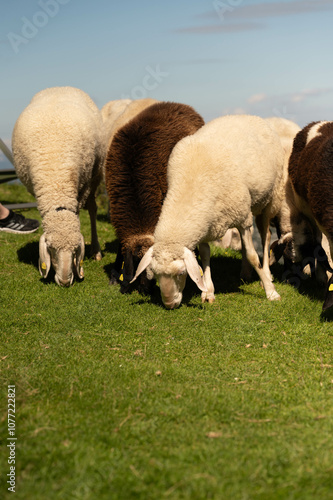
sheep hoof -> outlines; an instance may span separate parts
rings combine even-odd
[[[274,291],[268,294],[267,296],[268,300],[272,301],[281,300],[281,298],[277,291],[275,289]]]
[[[212,294],[202,293],[201,298],[202,303],[208,302],[208,303],[212,304],[215,300],[215,298],[214,294]]]

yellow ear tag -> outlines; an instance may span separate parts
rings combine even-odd
[[[84,266],[83,265],[83,260],[81,260],[80,263],[80,267]]]
[[[119,277],[119,281],[123,281],[124,277],[123,278],[123,273],[121,273]],[[124,260],[122,263],[121,269],[125,268],[124,267]]]
[[[333,291],[333,284],[330,284],[328,291],[329,289],[329,291]]]
[[[46,263],[44,262],[42,262],[41,267],[44,271],[45,270],[47,269]]]
[[[271,257],[272,253],[272,249],[271,248],[269,254]]]
[[[200,275],[203,276],[203,272],[201,266],[200,269]]]

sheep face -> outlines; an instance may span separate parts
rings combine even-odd
[[[182,293],[184,289],[186,281],[187,273],[184,263],[179,263],[179,271],[175,274],[171,275],[169,274],[165,274],[157,275],[158,282],[160,287],[161,295],[164,306],[168,309],[172,309],[177,308],[181,304],[182,298]]]
[[[202,292],[208,292],[203,277],[202,271],[196,260],[194,253],[184,246],[181,251],[173,252],[168,249],[160,249],[158,245],[153,245],[147,252],[141,260],[132,282],[148,267],[147,274],[153,273],[158,281],[160,288],[162,300],[166,308],[171,309],[177,308],[181,303],[183,294],[182,293],[185,286],[187,273]],[[182,258],[178,258],[181,254]]]
[[[68,249],[56,249],[46,238],[44,233],[40,238],[39,249],[39,270],[42,277],[46,278],[52,265],[55,272],[55,280],[58,285],[68,287],[72,285],[75,276],[79,279],[83,279],[84,275],[82,266],[85,248],[83,236],[80,234],[80,243],[74,250]]]

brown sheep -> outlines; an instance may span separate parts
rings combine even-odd
[[[120,245],[113,275],[121,281],[121,293],[129,292],[135,285],[130,284],[140,260],[154,242],[153,235],[167,190],[167,166],[169,157],[176,143],[186,136],[192,134],[204,125],[204,120],[193,108],[187,105],[171,102],[160,102],[150,106],[139,114],[119,130],[114,136],[108,152],[105,164],[105,179],[110,205],[110,218],[116,232]],[[145,272],[139,279],[138,287],[141,292],[150,293],[153,282],[149,282]],[[121,271],[121,261],[123,261],[123,267]],[[116,282],[111,278],[110,283]]]
[[[289,164],[289,174],[292,186],[296,206],[300,213],[307,218],[311,231],[304,231],[304,225],[300,223],[300,219],[297,215],[292,218],[294,261],[300,261],[304,255],[314,255],[317,259],[317,266],[321,268],[326,279],[326,270],[330,270],[328,265],[327,258],[320,256],[322,233],[328,238],[331,258],[333,254],[333,204],[332,200],[333,184],[333,122],[313,122],[302,129],[296,136]],[[323,307],[323,312],[333,305],[333,275],[328,281],[327,289]]]

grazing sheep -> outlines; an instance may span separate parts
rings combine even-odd
[[[19,117],[15,125],[12,138],[14,165],[18,176],[29,192],[35,196],[40,213],[44,232],[39,241],[39,272],[46,279],[52,264],[55,271],[55,281],[61,286],[70,286],[73,282],[74,277],[83,278],[83,261],[85,249],[84,239],[80,231],[79,211],[83,206],[89,210],[91,225],[91,251],[95,259],[100,260],[101,254],[96,227],[96,211],[95,191],[102,178],[102,172],[105,155],[105,136],[103,132],[101,113],[87,94],[79,89],[68,87],[57,87],[46,89],[36,94]]]
[[[307,218],[309,230],[305,231],[303,226],[296,217],[292,218],[293,246],[294,253],[292,258],[295,262],[300,261],[304,255],[315,255],[317,259],[317,265],[326,281],[326,270],[332,271],[328,266],[327,259],[320,255],[322,234],[327,237],[331,258],[333,254],[333,207],[331,202],[333,186],[333,122],[320,121],[311,123],[302,129],[295,138],[289,165],[289,174],[294,196],[295,204],[300,213]],[[323,306],[323,311],[333,306],[333,275],[328,281],[326,294]]]
[[[158,277],[163,303],[168,308],[174,308],[180,305],[187,272],[202,291],[202,301],[214,302],[214,288],[210,271],[210,249],[208,243],[222,237],[229,228],[236,227],[240,232],[247,259],[256,270],[262,282],[268,299],[275,300],[280,298],[273,285],[268,262],[269,258],[268,254],[270,237],[269,222],[279,210],[283,195],[281,183],[283,173],[284,153],[281,143],[277,135],[264,120],[255,116],[236,115],[217,118],[200,129],[194,135],[185,138],[178,143],[171,154],[168,166],[168,191],[154,235],[155,243],[146,253],[139,265],[134,280],[147,267],[149,275],[153,274]],[[259,229],[264,249],[262,266],[254,248],[251,233],[254,214]],[[198,243],[203,267],[203,277],[193,251]]]
[[[189,105],[170,102],[160,102],[150,106],[139,114],[118,131],[114,136],[105,163],[105,176],[110,205],[110,215],[111,221],[116,231],[120,246],[113,275],[121,280],[121,292],[125,293],[132,288],[129,284],[134,276],[138,263],[148,249],[153,243],[153,233],[159,217],[163,201],[167,191],[167,163],[172,150],[178,141],[188,135],[192,134],[204,125],[203,118]],[[139,290],[149,294],[151,282],[143,274],[140,279]],[[121,271],[120,266],[123,260],[123,267]],[[116,281],[111,277],[111,284]]]

